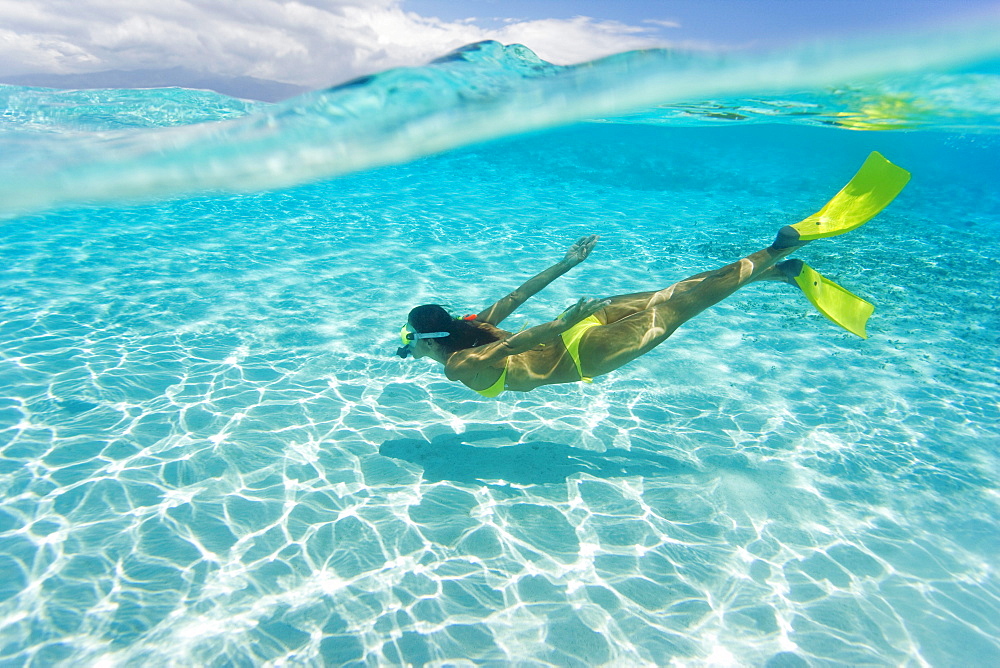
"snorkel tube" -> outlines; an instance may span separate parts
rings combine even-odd
[[[430,339],[447,337],[450,333],[440,331],[436,332],[420,333],[410,330],[408,325],[404,325],[400,331],[400,335],[403,346],[397,349],[396,355],[403,359],[407,358],[411,351],[410,345],[415,341],[422,339]]]

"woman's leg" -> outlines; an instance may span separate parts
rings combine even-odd
[[[603,324],[611,324],[648,308],[651,300],[660,291],[649,291],[645,292],[614,296],[606,298],[609,304],[595,314]],[[755,277],[751,282],[766,281],[775,281],[795,284],[787,273],[781,270],[778,265],[773,265]],[[704,272],[688,278],[683,282],[688,283],[708,276],[714,272]]]
[[[777,281],[795,284],[791,277],[797,274],[802,261],[794,260],[797,266],[784,271],[776,264],[780,259],[810,242],[799,242],[798,236],[789,225],[780,230],[773,244],[768,248],[720,270],[702,272],[660,291],[651,291],[614,296],[606,299],[610,302],[607,307],[594,314],[604,324],[611,324],[645,310],[656,303],[658,296],[668,291],[689,289],[707,279],[769,251],[775,254],[774,259],[759,266],[750,279],[742,282],[734,291],[746,283],[760,281]]]
[[[775,244],[724,267],[692,276],[660,291],[618,296],[611,299],[611,304],[596,315],[606,325],[588,330],[581,341],[580,356],[584,375],[591,377],[608,373],[644,354],[664,341],[682,324],[702,311],[724,299],[746,284],[760,280],[782,281],[789,282],[788,276],[774,265],[805,244],[785,244],[780,233]]]

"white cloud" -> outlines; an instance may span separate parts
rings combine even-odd
[[[572,19],[549,19],[509,23],[493,38],[505,43],[517,42],[526,45],[544,59],[559,64],[580,62],[626,50],[644,48],[663,43],[651,39],[649,29],[631,26],[615,21],[598,21],[585,17],[577,17]]]
[[[625,50],[661,45],[654,29],[583,17],[509,22],[496,28],[480,27],[474,20],[444,21],[406,11],[401,0],[143,0],[0,0],[0,74],[48,73],[61,74],[116,70],[181,67],[227,76],[245,75],[315,87],[333,84],[358,75],[405,65],[418,65],[465,44],[486,39],[523,43],[545,59],[560,64],[583,61]]]
[[[674,21],[651,19],[646,19],[642,21],[645,24],[657,25],[661,27],[670,28],[681,28],[681,23]]]

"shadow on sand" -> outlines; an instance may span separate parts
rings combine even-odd
[[[692,474],[700,469],[674,458],[632,450],[611,448],[600,454],[552,442],[536,441],[519,443],[520,434],[513,430],[492,430],[440,435],[429,441],[424,439],[397,439],[384,442],[380,448],[380,455],[410,462],[422,468],[427,482],[447,481],[473,483],[496,480],[523,485],[558,483],[577,473],[585,473],[602,478],[630,476],[655,476]],[[498,439],[516,443],[512,445],[495,445]],[[490,445],[475,445],[489,441]]]

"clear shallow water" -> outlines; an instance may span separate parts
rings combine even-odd
[[[858,132],[785,117],[770,125],[586,124],[466,148],[402,165],[269,193],[178,198],[140,206],[73,208],[7,218],[0,246],[0,487],[0,655],[6,663],[205,664],[511,662],[559,664],[986,665],[1000,658],[997,578],[1000,321],[991,288],[1000,273],[996,136],[986,115],[975,131]],[[802,259],[878,305],[865,342],[834,328],[787,286],[754,285],[690,323],[651,355],[591,385],[559,386],[484,401],[426,364],[391,357],[398,325],[413,304],[441,300],[462,313],[479,309],[555,259],[583,233],[603,235],[596,255],[523,308],[510,323],[543,322],[577,297],[658,288],[769,244],[776,227],[811,213],[843,185],[870,150],[879,150],[915,175],[901,197],[869,226],[804,249]],[[180,90],[172,103],[196,115],[202,103]],[[43,142],[19,127],[8,141]]]

